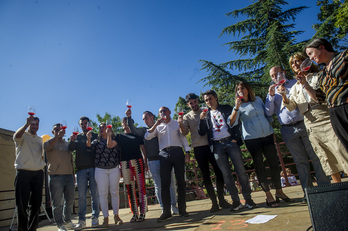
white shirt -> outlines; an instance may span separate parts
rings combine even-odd
[[[162,123],[156,127],[155,131],[151,133],[147,132],[146,132],[144,137],[146,140],[150,140],[153,138],[157,136],[158,137],[159,145],[159,149],[161,150],[168,147],[175,146],[184,147],[186,152],[191,150],[191,149],[188,144],[188,142],[185,136],[180,133],[179,126],[178,122],[172,119],[170,119],[169,123]]]
[[[225,120],[220,111],[216,110],[211,110],[210,113],[211,118],[211,122],[213,126],[213,140],[218,140],[231,136],[231,135],[228,131],[228,126]]]

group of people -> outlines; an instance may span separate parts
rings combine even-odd
[[[16,204],[18,209],[18,230],[36,230],[42,195],[43,169],[46,164],[42,157],[43,149],[46,153],[53,215],[59,230],[73,229],[78,230],[86,228],[86,192],[90,189],[92,201],[92,227],[99,226],[99,205],[104,217],[102,227],[108,227],[109,223],[108,193],[110,192],[115,225],[123,223],[119,215],[119,181],[122,173],[127,190],[130,208],[133,215],[130,222],[141,222],[145,220],[146,208],[145,172],[149,170],[154,180],[156,196],[163,211],[157,221],[161,222],[171,219],[173,215],[189,216],[186,207],[185,163],[189,162],[191,148],[202,174],[203,182],[212,204],[210,211],[215,212],[223,208],[235,211],[244,208],[257,208],[257,204],[252,200],[248,174],[245,169],[240,146],[244,142],[252,156],[258,182],[266,195],[266,205],[272,208],[279,206],[280,199],[289,202],[293,201],[282,191],[279,162],[273,136],[274,131],[271,125],[272,115],[276,114],[281,126],[281,134],[296,164],[300,182],[303,190],[312,184],[308,159],[312,162],[318,184],[330,184],[330,175],[334,182],[340,182],[340,171],[348,172],[348,112],[347,51],[337,54],[332,48],[331,44],[324,39],[315,39],[305,47],[305,53],[296,53],[290,57],[289,64],[295,75],[295,79],[288,79],[283,83],[278,83],[277,74],[284,74],[283,67],[277,66],[270,69],[270,76],[275,83],[271,85],[264,104],[261,98],[256,96],[250,85],[246,81],[237,82],[235,90],[236,98],[234,107],[220,104],[216,92],[210,89],[202,94],[203,98],[209,109],[202,111],[199,105],[199,96],[193,93],[187,94],[186,101],[191,110],[186,115],[179,115],[177,120],[172,120],[170,108],[164,106],[159,109],[159,119],[151,111],[145,111],[142,116],[147,127],[135,127],[130,108],[121,122],[125,133],[116,134],[104,123],[99,124],[99,135],[87,129],[89,121],[88,117],[81,117],[79,122],[83,132],[77,135],[71,135],[69,143],[63,139],[65,131],[60,124],[54,124],[52,131],[53,137],[42,145],[42,140],[37,134],[39,127],[38,117],[29,116],[25,125],[15,132],[16,158],[15,165],[17,172],[15,183]],[[74,163],[71,151],[76,151],[75,161],[78,191],[79,221],[77,226],[70,221],[74,197]],[[301,70],[300,66],[307,56],[316,63],[326,65],[321,73],[314,63],[308,71]],[[245,203],[241,203],[230,164],[230,160],[238,177]],[[273,197],[267,175],[264,157],[268,163],[275,192]],[[216,175],[216,195],[210,175],[210,164]],[[225,200],[224,193],[225,186],[232,199],[232,204]],[[190,147],[186,138],[187,133],[192,134]],[[28,203],[31,210],[28,217]],[[138,186],[138,197],[135,191]]]

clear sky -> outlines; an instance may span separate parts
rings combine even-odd
[[[188,92],[199,94],[209,88],[197,82],[208,74],[202,70],[199,60],[203,59],[219,63],[238,58],[223,44],[233,39],[228,36],[218,37],[222,29],[241,20],[226,16],[225,13],[248,6],[252,1],[210,0],[27,0],[0,0],[0,78],[1,82],[0,115],[0,128],[15,131],[25,123],[29,104],[35,106],[37,115],[40,119],[39,135],[47,134],[51,135],[51,129],[53,124],[66,120],[68,124],[67,135],[70,135],[79,118],[85,115],[96,121],[96,113],[103,115],[107,112],[122,118],[125,114],[127,99],[132,100],[133,117],[138,124],[144,125],[141,119],[142,111],[149,110],[157,114],[160,106],[168,106],[174,115],[174,109],[179,96],[184,97]],[[302,1],[298,0],[288,0],[290,7],[307,6],[311,7],[298,15],[295,29],[306,31],[297,41],[311,38],[315,31],[311,27],[313,23],[317,23],[318,8],[315,0]]]

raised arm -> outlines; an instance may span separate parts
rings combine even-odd
[[[111,128],[107,128],[107,146],[108,148],[112,148],[116,147],[117,143],[114,139],[112,139],[113,132]]]
[[[33,116],[29,116],[27,119],[27,120],[26,124],[21,127],[15,132],[14,136],[17,138],[21,138],[26,130],[33,121],[35,121]]]

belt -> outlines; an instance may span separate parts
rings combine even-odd
[[[298,121],[290,124],[284,124],[281,126],[294,126],[299,124],[303,122],[303,120],[300,120],[302,121]]]
[[[224,143],[232,141],[232,137],[230,136],[228,136],[228,137],[220,139],[221,140],[215,140],[215,142],[218,142],[223,144]]]
[[[182,147],[176,146],[171,146],[161,149],[166,152],[167,152],[177,149]]]

